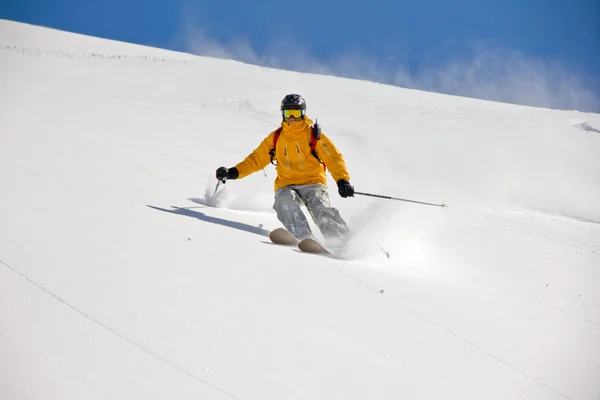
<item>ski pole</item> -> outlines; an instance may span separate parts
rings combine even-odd
[[[220,180],[217,182],[215,190],[211,199],[210,206],[211,207],[213,207],[214,200],[216,196],[217,191],[222,182],[224,184],[226,183],[226,179],[222,179],[224,180]]]
[[[418,201],[400,198],[390,197],[392,196],[386,196],[355,191],[354,194],[359,195],[379,198],[386,199],[401,201],[419,204],[434,206],[443,207],[448,207],[448,206],[442,203],[443,204],[437,204]]]

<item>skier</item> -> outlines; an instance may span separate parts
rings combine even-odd
[[[349,228],[336,209],[330,206],[330,200],[326,185],[326,167],[337,183],[339,195],[344,198],[354,196],[354,189],[349,182],[350,178],[342,155],[328,137],[320,131],[320,127],[306,116],[306,103],[304,98],[297,94],[289,94],[284,97],[281,103],[282,122],[280,128],[270,133],[247,158],[232,168],[221,167],[216,170],[216,178],[219,180],[243,178],[266,167],[270,162],[276,164],[275,197],[274,207],[278,218],[289,232],[298,240],[313,238],[307,219],[301,209],[302,203],[306,206],[314,222],[326,238],[341,238],[350,233]]]

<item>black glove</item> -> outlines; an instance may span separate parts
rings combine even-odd
[[[338,187],[338,191],[341,197],[345,198],[349,197],[353,197],[354,193],[354,187],[349,184],[351,183],[346,180],[342,179],[337,182]]]
[[[221,181],[229,179],[237,179],[239,175],[239,171],[235,167],[231,168],[221,167],[216,170],[216,178]]]

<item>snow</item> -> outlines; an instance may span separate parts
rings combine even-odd
[[[327,76],[277,70],[89,37],[1,20],[0,35],[0,399],[433,399],[599,399],[600,391],[600,115],[542,109],[449,96]],[[355,232],[349,246],[336,253],[340,259],[309,255],[268,243],[267,231],[280,226],[272,209],[274,167],[220,187],[213,208],[187,200],[194,197],[210,203],[215,188],[214,169],[239,163],[279,122],[278,101],[289,92],[301,92],[308,101],[308,116],[315,118],[344,154],[354,186],[360,191],[449,205],[447,209],[365,197],[340,199],[330,178],[331,199]]]

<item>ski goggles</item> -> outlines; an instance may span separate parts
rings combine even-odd
[[[282,109],[282,114],[285,119],[292,117],[296,118],[300,118],[304,116],[305,112],[304,110],[298,109],[284,109],[283,111]]]

